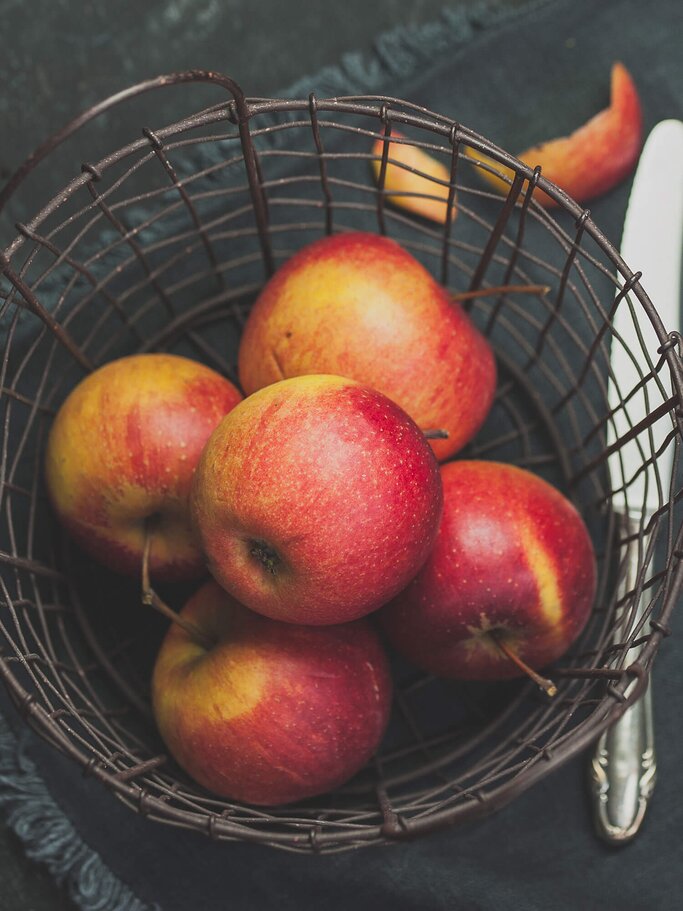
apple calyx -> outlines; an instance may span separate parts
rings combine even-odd
[[[260,562],[266,571],[272,575],[277,575],[282,562],[281,558],[277,552],[265,542],[255,540],[251,542],[250,555]]]
[[[492,629],[487,632],[500,651],[510,660],[543,691],[550,697],[554,697],[557,693],[557,688],[553,681],[540,675],[522,660],[506,641],[500,630]]]
[[[141,600],[143,604],[156,610],[168,619],[182,627],[192,640],[206,650],[210,650],[214,647],[215,643],[206,633],[194,624],[179,615],[162,600],[151,586],[149,570],[150,557],[153,534],[154,519],[148,519],[145,523],[145,537],[142,560],[142,583]]]

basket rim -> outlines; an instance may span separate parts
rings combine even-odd
[[[462,142],[537,186],[573,217],[578,231],[588,234],[605,253],[646,312],[661,343],[679,405],[676,412],[677,436],[683,440],[683,364],[669,333],[639,279],[585,209],[545,177],[475,131],[428,109],[388,95],[351,95],[325,99],[245,98],[234,80],[204,71],[193,71],[162,76],[113,95],[79,115],[51,137],[21,166],[0,195],[0,211],[23,180],[53,149],[88,120],[112,106],[143,91],[182,82],[209,81],[232,87],[233,100],[219,104],[154,131],[163,140],[227,120],[239,126],[243,152],[259,132],[249,128],[256,116],[310,111],[313,102],[317,111],[361,114],[430,132],[454,144]],[[323,851],[329,847],[348,849],[364,844],[400,840],[429,832],[455,822],[478,818],[498,809],[585,748],[632,705],[646,688],[651,663],[666,633],[665,627],[683,584],[683,569],[680,559],[673,568],[666,566],[672,575],[657,622],[641,652],[616,685],[611,687],[589,718],[571,731],[571,740],[562,742],[562,748],[533,761],[512,780],[460,805],[453,805],[404,821],[388,814],[382,824],[346,824],[345,833],[317,831],[313,824],[308,832],[267,832],[268,843],[297,850]],[[0,654],[0,675],[21,715],[37,733],[84,768],[140,813],[163,821],[179,823],[205,832],[211,837],[264,842],[263,832],[215,813],[207,815],[171,806],[139,786],[118,777],[72,742],[32,695],[18,681],[4,655]],[[26,227],[34,232],[45,219],[93,177],[92,168],[101,174],[123,159],[151,146],[148,136],[129,143],[87,167],[39,210]],[[10,261],[28,239],[21,231],[0,256],[1,271],[10,276]],[[674,551],[683,552],[683,523],[677,531]]]

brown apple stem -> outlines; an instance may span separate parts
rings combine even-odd
[[[423,431],[423,434],[426,439],[448,439],[449,435],[448,431],[444,429],[428,429]]]
[[[141,597],[142,603],[156,610],[168,619],[182,627],[189,636],[198,644],[207,649],[211,649],[214,644],[197,626],[179,615],[162,600],[151,586],[149,570],[149,566],[152,538],[152,530],[149,524],[146,525],[142,562],[142,590]]]
[[[525,293],[541,295],[551,292],[550,286],[544,285],[504,285],[487,288],[482,288],[470,291],[456,293],[451,295],[451,300],[459,302],[482,297],[493,296],[510,293]]]
[[[550,697],[556,696],[557,688],[553,681],[540,675],[525,663],[506,642],[502,638],[496,631],[491,631],[490,634],[499,649],[509,659],[542,690]]]

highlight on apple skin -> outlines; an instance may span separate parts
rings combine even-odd
[[[422,430],[444,429],[449,438],[430,441],[439,460],[447,458],[468,443],[483,423],[492,404],[496,382],[495,360],[489,344],[461,308],[414,257],[393,240],[365,232],[351,232],[325,237],[306,246],[281,267],[261,291],[246,323],[239,350],[239,377],[246,395],[284,378],[315,373],[344,375],[385,394],[403,408]]]
[[[394,130],[389,141],[387,162],[384,178],[384,189],[389,203],[426,219],[443,224],[448,216],[448,207],[450,171],[443,163],[423,149],[406,141],[404,136],[398,131]],[[379,139],[372,144],[372,167],[375,180],[379,182],[385,145],[385,140]],[[455,198],[450,211],[451,221],[456,217]]]
[[[231,382],[199,362],[171,354],[149,354],[132,355],[107,363],[84,379],[65,399],[51,427],[46,450],[45,475],[48,494],[58,518],[82,548],[101,563],[120,573],[140,576],[147,522],[153,522],[149,570],[153,581],[175,581],[198,578],[207,570],[190,524],[188,498],[192,476],[204,444],[223,416],[243,398]]]
[[[570,135],[541,143],[521,153],[517,157],[531,168],[541,165],[543,176],[554,183],[576,201],[582,203],[609,191],[628,176],[635,168],[642,146],[642,110],[636,87],[627,69],[619,62],[615,62],[611,72],[611,97],[609,107],[601,111]],[[514,176],[511,170],[473,149],[467,149],[468,156],[483,161],[510,178]],[[509,184],[489,171],[479,169],[480,176],[496,189],[505,194],[509,191]],[[549,196],[537,190],[533,196],[543,207],[550,208],[558,204]]]
[[[380,612],[380,620],[391,644],[414,664],[438,677],[475,680],[514,678],[523,674],[497,644],[502,642],[535,671],[558,659],[576,639],[588,620],[595,592],[596,578],[595,558],[589,535],[577,510],[558,490],[534,474],[511,465],[479,461],[459,461],[442,466],[444,509],[439,535],[428,561],[407,588]]]
[[[217,795],[257,805],[280,805],[323,793],[340,785],[365,765],[379,745],[389,718],[392,684],[387,660],[379,638],[366,620],[330,627],[308,627],[282,623],[261,616],[242,606],[213,582],[208,582],[189,600],[181,614],[216,641],[210,651],[193,641],[182,627],[172,624],[158,654],[152,680],[153,709],[159,730],[172,755],[193,779]]]
[[[420,429],[393,401],[376,391],[342,377],[307,375],[271,384],[248,397],[227,415],[208,441],[194,476],[191,499],[193,517],[209,568],[216,580],[242,603],[259,613],[288,622],[324,625],[349,621],[375,610],[401,590],[425,561],[437,534],[442,504],[441,480],[436,460]]]

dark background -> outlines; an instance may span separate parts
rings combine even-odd
[[[348,0],[333,4],[322,0],[125,0],[0,0],[0,86],[0,126],[0,177],[4,182],[30,151],[75,114],[116,91],[141,80],[164,73],[195,68],[214,69],[228,74],[239,82],[247,95],[271,95],[337,61],[347,52],[371,52],[374,36],[395,26],[432,21],[447,4],[442,0]],[[110,151],[130,140],[130,122],[106,116],[99,120],[86,147],[94,158],[96,150]],[[183,88],[140,104],[158,125],[178,119]],[[34,183],[36,200],[51,187],[46,176],[45,183]],[[221,100],[217,89],[206,88],[207,105]],[[199,107],[196,87],[186,91],[193,110]],[[518,6],[523,0],[503,0],[502,6]],[[138,114],[134,102],[130,116]]]
[[[0,182],[6,179],[34,147],[83,108],[132,83],[165,72],[193,68],[216,69],[234,76],[249,95],[272,95],[352,52],[372,53],[374,36],[395,26],[430,22],[448,5],[442,0],[343,0],[339,3],[293,0],[149,0],[145,3],[63,0],[0,0]],[[680,842],[671,844],[671,815],[682,820],[680,795],[675,786],[681,763],[681,737],[660,750],[660,782],[642,839],[631,853],[601,851],[590,835],[590,812],[585,796],[585,762],[574,761],[496,816],[461,831],[423,839],[409,852],[400,847],[384,852],[382,881],[371,889],[363,877],[363,851],[356,853],[354,867],[324,864],[318,889],[301,896],[301,909],[323,906],[336,869],[345,875],[349,908],[372,898],[379,909],[393,893],[397,910],[436,907],[467,911],[487,907],[522,908],[510,888],[516,877],[536,876],[545,911],[572,906],[566,893],[553,900],[555,884],[565,890],[585,877],[604,881],[589,907],[584,901],[580,909],[612,909],[610,878],[620,878],[622,894],[629,891],[631,911],[668,911],[679,906],[681,892],[653,895],[647,891],[680,855]],[[31,181],[31,189],[0,226],[0,248],[11,237],[11,221],[24,218],[73,174],[81,142],[90,160],[131,140],[130,123],[166,123],[201,105],[217,102],[216,88],[194,89],[183,100],[183,88],[134,103],[129,120],[103,117],[87,133]],[[20,843],[0,824],[0,911],[62,911],[75,908],[42,868],[26,860]],[[683,710],[679,650],[667,641],[654,669],[657,729]],[[303,870],[303,859],[278,855],[266,866],[282,887],[284,900],[297,894],[296,872]],[[492,904],[461,904],[458,895],[489,879]],[[429,864],[442,871],[452,862],[458,873],[436,901]],[[522,856],[530,827],[543,834],[546,850],[537,859]],[[632,10],[646,33],[657,16],[657,4],[633,3]],[[225,844],[234,861],[253,862],[256,853]],[[496,844],[507,843],[504,856],[487,853],[493,830]],[[104,803],[103,795],[88,781],[83,792]],[[605,61],[611,60],[611,33],[604,31]],[[658,79],[656,55],[652,54],[651,82]],[[502,8],[521,5],[524,0],[499,0]],[[173,830],[164,827],[159,844],[173,837]],[[228,890],[224,907],[232,907]]]

